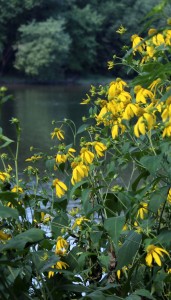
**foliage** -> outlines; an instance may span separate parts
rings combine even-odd
[[[69,36],[64,31],[65,22],[64,19],[55,20],[53,19],[49,19],[44,22],[33,22],[27,25],[22,25],[19,30],[20,34],[20,39],[15,48],[17,52],[16,57],[15,68],[22,70],[27,74],[32,75],[37,75],[45,77],[44,73],[46,72],[47,77],[47,70],[51,67],[52,71],[56,73],[65,66],[69,50],[70,40]]]
[[[171,22],[169,18],[163,28],[150,28],[144,38],[135,33],[131,38],[132,45],[123,58],[115,56],[109,63],[110,69],[120,64],[128,70],[133,69],[136,75],[129,83],[119,77],[108,86],[91,87],[90,91],[80,104],[90,106],[89,115],[83,117],[83,125],[77,129],[71,120],[66,120],[53,122],[55,128],[51,134],[54,144],[52,154],[35,153],[25,160],[27,165],[21,177],[18,171],[18,154],[20,139],[20,121],[14,117],[11,121],[17,132],[16,152],[14,156],[14,173],[5,153],[0,154],[3,168],[0,174],[1,190],[0,227],[0,270],[1,274],[0,289],[3,299],[85,299],[123,299],[132,300],[161,299],[170,300],[171,270],[171,227],[170,223],[171,209],[171,170],[170,166],[171,108],[170,56],[171,52]],[[67,145],[65,141],[65,128],[70,127],[74,143]],[[39,165],[41,161],[46,163],[46,172],[43,176]],[[124,32],[124,28],[120,27],[119,32]]]
[[[7,73],[13,70],[13,66],[17,66],[21,74],[28,74],[28,68],[24,68],[24,64],[22,62],[24,56],[29,56],[19,48],[14,47],[17,43],[28,50],[28,39],[37,44],[32,49],[29,57],[30,69],[34,69],[30,74],[35,74],[35,78],[39,78],[42,72],[35,72],[35,54],[36,50],[42,48],[43,31],[37,30],[36,36],[29,30],[33,29],[48,26],[50,20],[65,20],[65,29],[61,27],[61,40],[69,36],[70,43],[66,42],[69,49],[69,55],[70,59],[64,69],[66,75],[79,74],[84,74],[88,72],[93,72],[97,74],[107,73],[106,64],[109,56],[120,53],[122,45],[128,44],[130,35],[137,31],[137,27],[142,28],[144,17],[160,0],[142,1],[138,0],[129,2],[125,0],[120,1],[112,0],[105,2],[101,0],[90,0],[87,4],[87,1],[74,0],[70,1],[50,0],[23,1],[17,0],[0,0],[0,7],[1,14],[0,27],[1,32],[0,41],[0,63],[1,73]],[[36,56],[37,64],[42,66],[56,79],[61,71],[58,60],[63,61],[63,54],[59,51],[56,63],[52,64],[48,54],[46,54],[46,60],[42,59],[42,55]],[[121,24],[129,29],[122,40],[119,35],[115,35],[115,31]],[[55,43],[52,34],[49,37],[50,49]],[[30,32],[30,37],[25,37],[25,31]],[[170,11],[167,7],[166,14],[169,16]],[[37,39],[37,33],[41,35]],[[45,33],[45,40],[47,38]]]

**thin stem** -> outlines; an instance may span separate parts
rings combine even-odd
[[[154,147],[152,142],[151,135],[151,130],[150,130],[147,135],[150,143],[151,148],[155,156],[157,155]]]

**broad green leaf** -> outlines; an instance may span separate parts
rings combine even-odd
[[[0,217],[3,218],[12,218],[17,219],[19,217],[18,212],[17,210],[9,207],[0,205]]]
[[[125,241],[119,250],[117,256],[117,260],[118,262],[116,270],[120,270],[121,269],[125,266],[127,266],[132,263],[133,260],[140,246],[142,237],[141,234],[139,234],[133,231],[130,231]]]
[[[90,197],[91,189],[84,189],[81,194],[81,198],[85,214],[88,214],[89,210],[92,209],[92,205],[90,203]]]
[[[149,291],[144,289],[140,289],[138,290],[137,290],[133,293],[136,295],[142,296],[147,298],[148,299],[156,300],[155,299],[152,295],[151,295]]]
[[[9,240],[6,244],[1,246],[0,249],[2,251],[10,249],[21,250],[23,250],[27,243],[28,247],[29,246],[42,240],[45,238],[45,233],[41,229],[33,228],[19,234],[13,238]]]
[[[86,131],[86,130],[89,126],[89,124],[84,124],[80,126],[77,131],[77,134],[79,134],[85,131]]]
[[[108,218],[115,216],[116,212],[119,213],[123,208],[121,204],[118,199],[114,193],[107,193],[109,194],[105,195],[105,205],[106,213]]]
[[[149,172],[146,170],[144,171],[137,176],[135,180],[132,184],[132,190],[136,191],[138,186],[138,185],[142,179],[146,179],[149,175]]]
[[[8,277],[7,278],[8,284],[13,284],[18,275],[22,272],[22,268],[13,268],[9,266],[8,265],[8,269],[10,273]]]
[[[167,198],[168,188],[169,190],[168,186],[166,186],[161,188],[159,189],[161,190],[154,191],[151,196],[149,204],[149,211],[152,212],[156,213],[162,204],[166,201]]]
[[[123,225],[124,227],[125,220],[125,216],[117,216],[119,217],[114,217],[106,219],[104,222],[104,227],[108,233],[114,243],[114,244],[116,248],[118,247],[118,243],[119,237],[122,231]]]
[[[80,197],[81,195],[81,188],[82,186],[86,186],[88,182],[89,181],[83,180],[85,181],[81,181],[75,184],[71,189],[69,197],[71,199],[73,195],[77,197]]]
[[[133,295],[131,295],[127,297],[126,296],[126,300],[142,300],[142,298],[140,296],[132,294]]]
[[[156,238],[156,243],[160,243],[160,244],[168,247],[168,250],[171,246],[171,230],[170,230],[166,227],[167,228],[162,228],[159,234]]]
[[[52,222],[51,225],[52,233],[56,238],[61,235],[61,229],[67,227],[68,225],[68,218],[67,214],[66,214],[62,211],[61,211],[59,216],[55,217]]]
[[[41,257],[41,252],[39,256],[37,252],[35,252],[34,254],[33,252],[34,258],[34,262],[37,270],[41,273],[45,272],[47,270],[52,267],[52,266],[56,264],[56,262],[60,260],[59,256],[55,254],[51,256],[50,255],[46,261],[45,262],[42,258],[43,256],[43,252]],[[39,261],[39,265],[38,263]]]
[[[143,166],[146,169],[152,174],[156,174],[157,171],[161,168],[162,164],[161,165],[162,161],[162,156],[160,155],[158,155],[156,160],[156,156],[143,156],[140,160],[140,162]]]

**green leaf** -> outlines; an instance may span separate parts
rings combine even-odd
[[[79,134],[85,131],[86,131],[86,129],[91,125],[87,124],[84,124],[80,126],[77,131],[77,134]]]
[[[3,218],[12,218],[17,219],[19,217],[18,212],[16,209],[13,209],[9,207],[0,205],[0,217]]]
[[[168,248],[168,250],[171,246],[171,230],[170,230],[166,227],[167,228],[162,228],[159,234],[156,238],[156,242],[159,243],[161,243],[161,245],[166,245]]]
[[[142,179],[146,179],[149,175],[149,172],[146,170],[142,172],[142,174],[141,172],[139,176],[137,176],[135,180],[132,184],[132,190],[135,191],[136,191],[136,190],[138,186],[138,185]]]
[[[56,262],[60,260],[59,256],[55,254],[49,257],[47,261],[42,261],[40,256],[38,257],[37,253],[33,253],[35,254],[35,258],[34,260],[36,268],[40,273],[42,273],[49,269],[50,268],[54,265],[56,264]],[[37,261],[36,259],[37,257],[40,262],[39,269],[38,266]]]
[[[166,201],[168,190],[169,189],[168,186],[164,186],[166,187],[159,188],[161,189],[153,192],[151,198],[150,197],[149,207],[149,211],[152,212],[157,213],[158,210],[162,204]]]
[[[81,194],[81,198],[85,214],[88,214],[89,210],[92,209],[92,205],[90,205],[90,197],[91,189],[84,189]]]
[[[158,155],[156,160],[156,156],[145,156],[140,159],[140,162],[143,166],[146,169],[152,174],[156,174],[156,172],[160,169],[162,165],[161,166],[162,160],[162,155]]]
[[[67,214],[62,211],[61,211],[59,216],[55,217],[52,222],[51,225],[53,235],[56,237],[61,235],[61,229],[64,227],[68,226],[68,218]]]
[[[41,229],[33,228],[19,234],[10,240],[4,245],[0,246],[0,250],[2,251],[10,249],[21,250],[23,250],[27,243],[29,246],[42,240],[45,238],[45,233]]]
[[[118,262],[116,270],[119,270],[128,265],[131,264],[140,246],[142,237],[141,234],[139,234],[133,231],[130,231],[125,241],[121,247],[118,252],[117,259]]]
[[[80,197],[81,193],[81,191],[80,190],[83,185],[85,185],[83,186],[87,185],[88,181],[84,181],[86,180],[82,181],[81,181],[75,184],[72,188],[70,192],[69,198],[71,199],[73,195],[78,196],[76,197]]]
[[[142,296],[147,298],[148,299],[156,300],[155,299],[152,295],[151,295],[149,291],[144,289],[140,289],[138,290],[137,290],[133,293],[136,295]]]
[[[133,295],[131,295],[127,297],[126,296],[126,300],[141,300],[142,298],[137,295],[131,294]]]
[[[114,244],[117,249],[118,245],[118,241],[124,225],[125,221],[125,216],[117,216],[119,217],[114,217],[106,219],[104,222],[104,227],[108,233],[114,243]]]
[[[108,218],[113,217],[116,213],[116,212],[118,213],[123,209],[122,206],[119,201],[115,194],[111,193],[107,193],[109,194],[105,195],[105,205],[106,213]]]
[[[7,146],[13,142],[14,142],[14,141],[3,135],[0,135],[0,140],[4,141],[4,142],[0,147],[1,148],[7,147]]]

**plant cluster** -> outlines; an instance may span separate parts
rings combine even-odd
[[[84,299],[124,299],[131,300],[154,299],[171,299],[171,261],[170,257],[171,237],[171,125],[171,84],[170,80],[171,32],[170,19],[166,26],[160,29],[150,28],[147,37],[143,38],[136,34],[132,36],[132,49],[126,48],[126,55],[122,58],[115,57],[108,63],[109,69],[120,64],[128,70],[133,70],[136,75],[130,83],[119,77],[108,86],[92,87],[81,104],[90,106],[89,116],[83,116],[83,124],[78,130],[71,120],[53,122],[55,127],[50,137],[56,142],[51,154],[35,153],[25,161],[27,165],[22,177],[18,171],[18,155],[20,139],[20,125],[18,119],[13,118],[12,122],[17,131],[17,150],[14,156],[15,175],[5,153],[0,154],[3,167],[0,174],[1,191],[0,196],[0,269],[1,273],[0,290],[3,299]],[[69,126],[73,135],[73,144],[65,145],[65,126]],[[41,160],[46,162],[47,171],[41,176],[42,172],[38,167]],[[11,141],[6,137],[6,147]],[[123,33],[123,26],[118,32]]]

